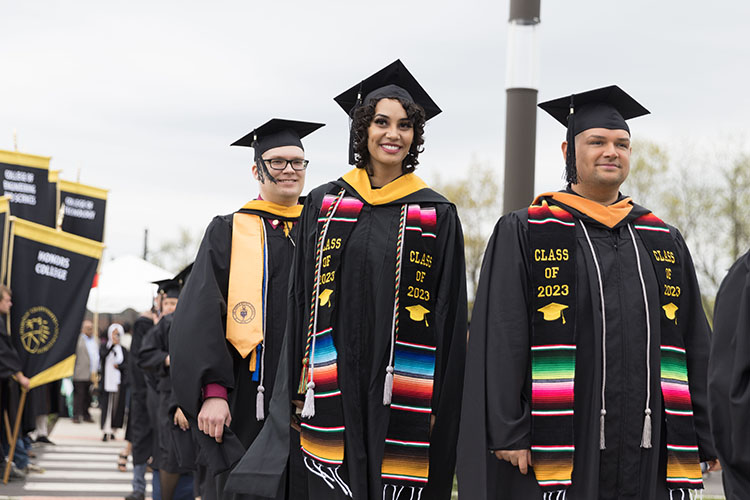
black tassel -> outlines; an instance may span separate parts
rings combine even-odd
[[[568,126],[566,138],[567,143],[566,160],[566,182],[570,184],[574,184],[578,183],[576,165],[575,142],[575,136],[574,132],[575,126],[574,99],[574,95],[571,95],[570,106],[570,112],[568,116]]]
[[[355,165],[357,161],[355,150],[355,134],[353,124],[356,111],[362,104],[362,83],[360,83],[360,87],[358,91],[357,100],[353,108],[350,110],[349,115],[350,120],[349,127],[349,145],[348,149],[349,153],[348,161],[350,165]]]

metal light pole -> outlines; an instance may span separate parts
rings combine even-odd
[[[540,0],[510,0],[510,15],[508,29],[508,42],[506,76],[507,107],[506,112],[505,169],[503,208],[504,213],[526,207],[531,203],[534,193],[535,148],[536,136],[536,111],[539,69],[538,58],[538,26],[540,22]]]

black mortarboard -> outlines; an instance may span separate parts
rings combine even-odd
[[[152,282],[158,286],[158,293],[163,293],[169,298],[178,298],[182,288],[183,288],[193,267],[193,263],[191,263],[182,270],[173,278]]]
[[[333,98],[352,119],[358,107],[373,100],[379,100],[383,98],[397,98],[408,103],[416,103],[424,109],[425,119],[429,120],[441,112],[440,108],[408,70],[399,59],[384,68],[356,84],[338,96]],[[354,164],[353,139],[350,129],[350,164]]]
[[[274,183],[275,179],[268,173],[265,164],[261,160],[262,154],[271,149],[283,146],[297,146],[304,150],[301,139],[316,130],[324,126],[324,124],[274,118],[265,123],[231,144],[231,146],[238,146],[253,147],[255,151],[255,161],[258,168],[261,182],[263,181],[263,173],[267,174]]]
[[[624,130],[630,133],[626,120],[649,114],[648,110],[616,85],[605,87],[563,97],[541,103],[537,105],[567,128],[567,139],[568,146],[566,160],[566,178],[569,183],[573,184],[577,182],[577,178],[575,166],[575,136],[582,132],[591,128],[603,128],[613,130]]]

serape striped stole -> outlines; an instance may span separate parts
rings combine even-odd
[[[576,301],[575,295],[576,279],[575,267],[576,241],[575,218],[563,208],[543,202],[528,208],[532,278],[532,302],[533,308],[531,358],[532,370],[532,418],[531,445],[533,468],[538,482],[546,497],[565,490],[572,484],[575,444],[573,432],[574,404]],[[667,484],[671,490],[703,488],[688,381],[682,325],[678,322],[681,287],[681,275],[679,257],[667,225],[652,213],[637,218],[633,223],[649,253],[660,286],[661,384],[666,425],[667,467]]]
[[[383,373],[384,378],[392,377],[391,409],[381,468],[385,498],[397,498],[406,487],[418,498],[423,485],[427,483],[429,468],[429,431],[436,348],[434,323],[435,293],[435,272],[432,267],[436,237],[436,208],[405,204],[401,207],[397,240],[392,339],[392,349],[388,370]],[[351,497],[347,471],[343,467],[345,430],[340,389],[338,384],[337,353],[334,341],[332,319],[338,303],[338,273],[343,249],[362,208],[362,202],[355,198],[346,196],[343,188],[338,194],[328,193],[323,200],[318,221],[318,239],[316,253],[316,277],[314,281],[306,348],[298,393],[314,391],[312,415],[301,422],[301,447],[308,470],[332,488],[338,488]]]
[[[575,366],[576,360],[575,329],[576,324],[575,221],[570,213],[543,200],[541,205],[532,206],[528,209],[532,278],[532,343],[531,347],[532,387],[531,417],[532,421],[531,446],[533,469],[540,487],[546,492],[565,490],[571,483],[575,447],[573,431]]]
[[[660,289],[660,318],[661,338],[660,383],[663,397],[666,426],[667,464],[667,484],[671,490],[688,489],[702,489],[703,487],[686,363],[686,353],[682,326],[688,326],[679,321],[682,286],[681,265],[680,258],[666,224],[653,214],[649,213],[636,219],[633,224],[651,255]]]

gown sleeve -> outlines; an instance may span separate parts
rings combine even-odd
[[[17,372],[22,370],[21,362],[11,342],[11,337],[8,335],[3,323],[0,327],[0,379],[9,378]]]
[[[231,390],[234,384],[233,360],[227,346],[225,331],[232,231],[228,220],[224,217],[215,217],[209,225],[199,248],[190,277],[182,291],[175,314],[170,345],[170,359],[173,388],[180,406],[187,414],[196,417],[201,405],[201,390],[206,384],[215,383]]]
[[[681,234],[674,229],[675,241],[678,251],[682,257],[682,273],[683,289],[681,297],[681,306],[684,312],[683,317],[688,326],[685,331],[685,343],[689,384],[694,416],[694,423],[701,462],[715,459],[716,455],[710,430],[707,392],[708,376],[708,363],[711,331],[703,309],[700,291],[692,259],[686,244]]]
[[[528,229],[517,213],[510,213],[499,220],[489,241],[483,261],[470,327],[458,451],[458,475],[462,496],[478,499],[487,498],[488,462],[495,460],[490,454],[491,450],[512,449],[527,449],[530,445],[530,403],[527,397],[530,385],[529,351],[530,347],[530,322],[528,310],[528,278],[530,271],[528,260]]]
[[[461,409],[460,404],[463,388],[467,335],[467,301],[463,235],[460,221],[453,205],[448,205],[438,229],[438,247],[442,264],[438,284],[436,307],[436,325],[437,354],[432,405],[435,423],[431,433],[429,482],[426,492],[427,498],[436,498],[439,493],[451,490],[456,460],[456,453]]]
[[[709,366],[709,394],[712,429],[716,447],[725,471],[725,482],[729,479],[727,469],[732,469],[732,477],[744,478],[745,489],[750,485],[750,433],[747,428],[747,422],[750,415],[750,252],[739,259],[733,266],[723,281],[716,298],[714,316],[714,327]]]
[[[166,334],[165,330],[169,321],[167,318],[162,318],[159,323],[146,334],[143,340],[139,353],[139,360],[138,364],[142,369],[147,370],[159,377],[166,373],[166,368],[164,362],[169,352],[165,349],[164,338]],[[102,361],[106,356],[106,351],[102,351],[101,356]]]

